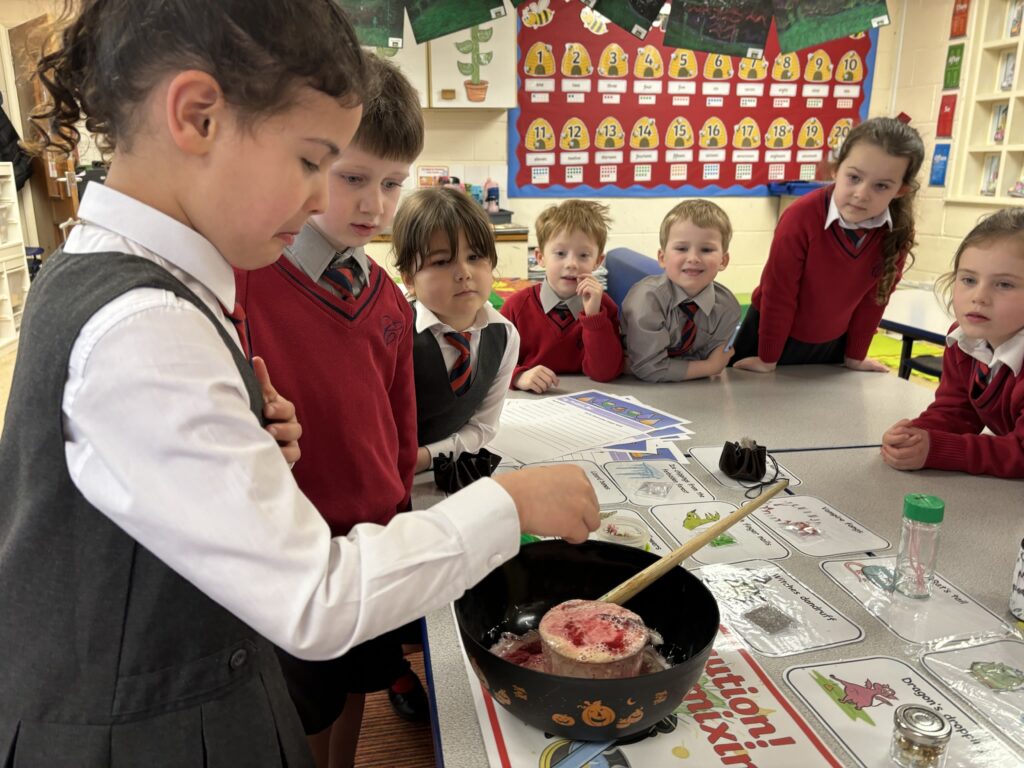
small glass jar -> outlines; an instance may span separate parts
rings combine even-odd
[[[904,768],[942,768],[946,760],[946,751],[951,735],[951,725],[936,712],[928,707],[916,704],[903,704],[894,711],[894,727],[890,750],[890,755],[895,764]]]
[[[894,588],[903,595],[913,598],[926,598],[930,596],[939,543],[939,533],[944,514],[944,502],[937,497],[924,494],[907,494],[904,499],[904,506],[900,538],[893,579]]]

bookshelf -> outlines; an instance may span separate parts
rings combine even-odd
[[[972,27],[968,39],[968,56],[962,77],[958,111],[963,109],[958,144],[966,150],[957,152],[954,181],[949,200],[995,206],[1024,204],[1024,78],[1021,73],[1024,56],[1024,0],[976,0],[972,5]],[[1011,189],[1019,182],[1019,196],[1011,195]]]
[[[13,342],[18,338],[25,299],[30,284],[21,229],[21,220],[12,164],[8,162],[0,162],[0,349]]]

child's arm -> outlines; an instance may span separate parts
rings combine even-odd
[[[414,332],[414,317],[410,307],[405,303],[404,310],[404,334],[397,342],[397,364],[388,395],[394,417],[399,443],[397,459],[399,475],[407,491],[411,489],[419,458],[417,439],[416,398],[413,366],[412,343]],[[406,496],[401,505],[401,509],[406,509],[410,498]]]
[[[271,383],[266,363],[261,357],[255,355],[252,359],[253,371],[260,383],[264,402],[263,415],[267,422],[266,429],[277,442],[285,459],[290,465],[294,465],[302,455],[298,442],[303,430],[297,419],[295,405],[279,394]]]
[[[701,350],[712,348],[706,359],[690,360],[685,380],[691,380],[719,375],[724,370],[734,353],[733,348],[725,349],[730,339],[734,338],[736,327],[739,322],[741,312],[738,301],[726,290],[724,294],[719,286],[717,290],[720,294],[716,307],[721,309],[721,314],[714,332]]]
[[[670,358],[667,353],[671,340],[666,320],[665,310],[661,307],[653,290],[642,282],[632,287],[622,304],[622,314],[626,332],[626,348],[628,353],[631,371],[636,377],[647,381],[664,382],[685,380],[691,361],[680,358]]]
[[[769,256],[760,279],[760,305],[758,357],[763,363],[771,365],[776,364],[790,335],[799,300],[799,291],[809,246],[808,236],[798,216],[784,214],[778,223],[770,249]]]
[[[603,382],[612,381],[622,373],[623,357],[618,311],[613,301],[603,291],[593,276],[588,276],[585,281],[581,281],[581,288],[597,296],[597,309],[592,314],[585,308],[580,318],[584,348],[583,355],[583,373],[594,381]]]
[[[526,354],[520,338],[520,351],[517,362],[509,381],[509,388],[517,389],[541,394],[553,387],[557,387],[559,382],[558,377],[551,369],[541,365],[529,365],[524,363]],[[529,294],[533,289],[528,288],[518,292],[505,301],[499,313],[511,322],[518,329],[520,325],[519,318],[523,304],[529,300]]]

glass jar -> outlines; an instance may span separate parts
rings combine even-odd
[[[890,750],[890,756],[895,763],[902,768],[942,768],[946,760],[946,751],[951,735],[951,725],[936,712],[928,707],[916,704],[903,704],[894,711],[894,727]]]
[[[937,497],[924,494],[907,494],[904,499],[904,506],[900,538],[893,579],[894,588],[902,594],[912,598],[928,598],[930,594],[938,550],[940,529],[944,514],[944,502]]]

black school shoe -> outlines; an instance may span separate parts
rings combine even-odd
[[[394,710],[399,717],[409,722],[418,723],[429,722],[430,714],[428,696],[421,682],[416,674],[410,672],[409,675],[414,682],[411,688],[403,693],[395,692],[392,688],[388,688],[388,698]]]

